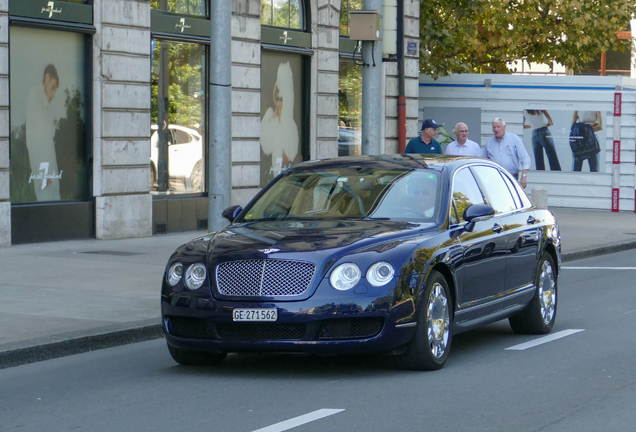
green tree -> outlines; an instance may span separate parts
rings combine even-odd
[[[204,106],[204,94],[202,85],[204,53],[203,47],[195,44],[181,43],[157,42],[154,54],[154,59],[152,68],[151,85],[152,98],[151,103],[152,123],[157,125],[159,77],[160,73],[169,73],[169,84],[168,97],[170,124],[176,124],[196,129],[196,125],[202,123]],[[160,70],[161,64],[160,58],[161,44],[167,44],[169,57],[168,68],[169,72]]]
[[[453,73],[510,73],[509,64],[516,60],[525,60],[531,63],[550,64],[557,62],[576,72],[581,70],[601,52],[613,49],[626,50],[630,41],[619,41],[615,32],[628,28],[631,15],[636,9],[636,0],[421,0],[420,71],[435,78]]]

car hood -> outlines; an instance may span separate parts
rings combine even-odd
[[[304,260],[318,263],[333,257],[337,258],[359,249],[368,249],[375,244],[385,243],[400,238],[420,234],[424,230],[436,227],[433,223],[422,224],[381,220],[350,220],[346,221],[273,221],[236,224],[222,230],[209,242],[208,255],[210,262],[218,263],[223,261],[272,258],[281,259],[298,259],[301,252]]]

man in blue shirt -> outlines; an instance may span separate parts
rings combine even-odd
[[[506,122],[502,119],[498,117],[492,121],[492,128],[494,136],[487,140],[484,150],[484,157],[491,159],[503,166],[509,173],[516,177],[523,188],[527,187],[527,173],[531,164],[531,160],[521,140],[516,134],[506,133]]]
[[[404,152],[405,154],[409,153],[428,154],[442,154],[441,144],[434,139],[437,136],[438,128],[442,126],[432,119],[425,119],[422,125],[421,136],[415,138],[409,141]]]

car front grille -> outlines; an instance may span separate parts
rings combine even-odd
[[[307,290],[315,272],[315,265],[308,262],[285,260],[271,260],[249,260],[228,262],[220,264],[217,268],[216,277],[218,290],[221,294],[231,296],[259,297],[264,296],[273,296],[280,297],[301,295]]]
[[[319,334],[319,339],[361,339],[373,337],[379,333],[382,329],[384,320],[381,318],[352,318],[350,319],[333,319],[324,321]]]
[[[259,323],[217,323],[216,329],[219,339],[223,340],[242,341],[267,340],[272,341],[277,340],[281,341],[288,340],[301,340],[305,334],[306,324]]]
[[[379,334],[385,321],[381,318],[353,318],[331,319],[309,325],[304,323],[247,323],[241,322],[215,323],[199,318],[172,316],[166,316],[169,323],[169,331],[173,336],[191,339],[201,339],[235,341],[299,341],[362,339],[370,338]]]

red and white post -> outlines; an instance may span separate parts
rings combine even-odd
[[[612,177],[612,212],[619,212],[620,187],[620,168],[621,126],[621,117],[622,95],[620,92],[616,92],[614,96],[614,120],[613,143],[613,154]]]

